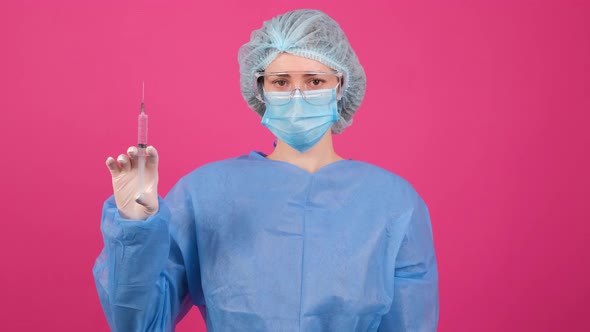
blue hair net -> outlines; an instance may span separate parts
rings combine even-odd
[[[352,123],[352,117],[360,105],[365,93],[366,83],[366,77],[362,66],[338,23],[324,13],[317,10],[304,9],[287,12],[263,23],[261,28],[252,32],[250,41],[239,48],[238,58],[240,69],[241,92],[250,107],[261,116],[265,113],[265,104],[257,99],[254,81],[254,72],[263,71],[282,52],[288,53],[317,61],[344,74],[342,88],[342,97],[338,103],[339,120],[332,126],[332,131],[337,134]]]

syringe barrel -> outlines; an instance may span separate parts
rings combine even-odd
[[[146,113],[145,112],[141,112],[138,119],[138,147],[143,148],[147,147],[148,125],[148,117]]]

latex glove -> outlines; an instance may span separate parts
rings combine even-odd
[[[139,197],[138,160],[138,147],[132,146],[127,149],[127,154],[120,154],[116,160],[111,157],[107,157],[106,164],[111,173],[114,195],[117,207],[121,216],[127,219],[144,220],[158,211],[158,198],[157,194],[158,176],[158,155],[156,149],[152,146],[146,147],[146,160],[144,176],[144,194]]]

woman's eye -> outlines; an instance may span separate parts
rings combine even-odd
[[[283,87],[287,85],[287,81],[285,80],[275,80],[273,83],[273,84],[278,86]]]
[[[323,80],[318,78],[314,78],[310,80],[308,84],[313,88],[316,88],[321,86],[326,82]]]

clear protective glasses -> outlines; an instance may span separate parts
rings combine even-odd
[[[298,91],[300,96],[310,104],[319,105],[324,105],[329,103],[331,99],[326,97],[331,96],[335,88],[338,101],[341,96],[340,90],[343,74],[336,71],[327,72],[319,71],[290,71],[288,72],[256,72],[254,81],[256,94],[257,99],[265,103],[270,103],[278,106],[287,104],[296,96]]]

